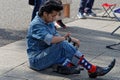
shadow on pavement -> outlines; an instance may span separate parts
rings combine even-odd
[[[20,31],[7,29],[0,29],[0,47],[1,47],[7,44],[20,40],[24,38],[25,38],[26,34],[26,33],[25,29],[24,31]]]
[[[70,27],[66,28],[68,29],[63,29],[61,28],[57,30],[62,34],[62,35],[68,32],[70,32],[73,34],[71,35],[81,40],[81,43],[87,43],[88,41],[88,45],[90,42],[91,44],[94,43],[94,44],[97,43],[95,44],[105,45],[113,43],[115,43],[114,40],[113,41],[107,40],[105,39],[104,38],[113,39],[114,39],[119,40],[120,38],[120,34],[118,38],[118,36],[114,36],[110,35],[110,33],[99,31],[87,29],[82,28],[74,26]],[[87,72],[84,70],[85,71],[81,71],[81,74],[67,75],[58,74],[58,73],[52,71],[52,68],[49,68],[41,71],[37,71],[38,73],[47,75],[51,76],[55,76],[64,77],[66,80],[66,78],[70,80],[113,80],[118,78],[116,77],[111,77],[110,75],[106,76],[99,77],[96,79],[90,79],[88,76]],[[107,58],[108,56],[111,57],[115,57],[112,55],[106,55],[105,57]],[[104,62],[105,65],[107,65],[105,61],[101,61]],[[104,46],[104,47],[106,50],[108,49]],[[99,38],[103,38],[104,39],[101,39]]]
[[[87,53],[87,58],[89,57],[89,59],[95,57],[93,61],[96,61],[94,62],[101,65],[102,63],[104,66],[107,65],[106,61],[109,62],[110,62],[111,58],[115,57],[117,60],[117,64],[116,62],[117,66],[114,68],[118,70],[117,71],[113,70],[107,75],[100,77],[99,77],[96,79],[91,79],[89,78],[86,70],[82,71],[81,74],[73,75],[63,75],[53,72],[51,68],[46,69],[41,71],[36,71],[29,69],[28,64],[24,64],[15,68],[9,72],[4,76],[8,77],[12,76],[10,77],[20,78],[20,79],[22,78],[26,80],[57,80],[113,80],[118,79],[118,80],[120,79],[118,75],[119,75],[119,69],[118,69],[120,65],[118,64],[120,64],[119,60],[120,54],[117,54],[120,52],[115,51],[117,52],[107,49],[105,46],[112,43],[116,43],[115,42],[120,40],[120,37],[116,36],[113,36],[109,34],[111,33],[101,31],[93,30],[82,28],[75,26],[71,26],[73,27],[68,27],[67,29],[63,29],[61,28],[57,30],[62,34],[62,35],[68,32],[70,32],[73,34],[71,35],[79,39],[80,39],[81,43],[81,47],[80,48],[82,51],[83,52]],[[25,34],[24,31],[20,31],[19,30],[19,35],[23,32],[25,36]],[[9,36],[14,33],[8,31]],[[13,38],[18,36],[16,35],[12,36]],[[99,56],[102,54],[104,56]],[[100,55],[96,57],[95,55]],[[7,32],[5,31],[3,30],[3,32]],[[17,37],[20,38],[22,37]],[[111,51],[111,55],[110,53]],[[115,54],[112,54],[113,53]],[[89,53],[89,56],[88,55]]]

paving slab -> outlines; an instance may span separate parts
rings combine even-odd
[[[0,77],[0,80],[28,80],[26,79],[20,78],[8,76],[3,76],[5,77]]]
[[[120,64],[119,60],[120,55],[120,51],[108,49],[107,50],[106,45],[108,45],[120,42],[120,29],[117,31],[116,31],[115,35],[110,35],[111,32],[118,26],[119,26],[119,22],[115,19],[113,18],[101,17],[103,13],[98,13],[99,12],[103,11],[102,8],[101,4],[104,2],[106,2],[117,3],[117,7],[120,5],[118,4],[120,1],[116,0],[112,1],[113,0],[103,0],[95,1],[95,5],[93,6],[96,8],[93,8],[95,12],[97,12],[97,17],[88,17],[87,19],[81,20],[83,19],[78,19],[76,15],[78,13],[79,1],[75,0],[73,4],[71,4],[71,12],[70,16],[71,16],[68,20],[66,19],[62,20],[65,22],[70,22],[66,24],[66,25],[70,26],[66,29],[58,29],[58,31],[62,34],[64,34],[68,32],[71,32],[73,36],[77,38],[81,41],[81,45],[78,49],[84,54],[88,61],[97,65],[104,66],[108,65],[110,61],[114,58],[116,58],[116,64],[113,70],[108,74],[102,77],[98,77],[97,79],[92,79],[88,78],[87,71],[85,70],[80,73],[82,74],[74,75],[63,75],[52,72],[51,68],[48,69],[43,71],[38,72],[30,69],[28,63],[26,49],[27,49],[26,44],[26,40],[20,40],[2,47],[0,47],[0,80],[120,80],[120,69],[119,71]],[[27,29],[28,24],[30,21],[30,16],[32,11],[26,1],[24,4],[21,4],[24,6],[24,10],[17,0],[13,0],[13,2],[10,1],[6,1],[8,2],[7,4],[11,3],[12,4],[13,3],[13,5],[7,7],[2,7],[6,2],[5,0],[2,0],[4,1],[0,1],[4,4],[0,5],[2,10],[3,10],[1,13],[3,16],[1,16],[1,31],[6,32],[9,34],[8,36],[13,38],[16,33],[23,33],[25,29]],[[9,9],[10,11],[11,12],[7,15],[3,15],[6,11],[7,13]],[[4,16],[9,16],[9,18],[5,19]],[[24,2],[24,0],[21,0],[20,4]],[[29,14],[24,17],[25,13]],[[20,37],[24,35],[25,33],[24,34],[20,34]],[[4,28],[8,29],[9,30],[4,30]],[[3,36],[3,38],[7,39],[7,38]],[[74,6],[74,5],[78,5],[78,6]],[[17,7],[13,7],[16,6],[17,4]],[[17,11],[18,9],[18,13]],[[14,30],[15,28],[15,32]]]
[[[119,75],[120,71],[118,70],[120,66],[119,64],[120,64],[119,60],[120,54],[119,54],[120,52],[116,50],[107,49],[106,46],[111,44],[116,43],[120,41],[120,37],[115,35],[110,35],[111,29],[113,28],[109,28],[110,24],[113,27],[119,24],[113,21],[107,21],[97,20],[89,18],[90,19],[84,20],[77,20],[73,22],[66,24],[70,26],[66,29],[58,29],[59,32],[63,35],[67,33],[67,32],[71,32],[73,36],[77,38],[81,41],[81,45],[78,49],[84,54],[88,61],[89,61],[97,65],[104,66],[108,65],[110,61],[114,58],[116,58],[117,62],[115,68],[108,74],[102,77],[99,77],[96,79],[95,80],[120,80],[120,79]],[[27,55],[26,50],[27,49],[26,45],[26,41],[25,39],[18,41],[7,45],[0,48],[0,52],[4,54],[0,54],[0,72],[1,80],[9,79],[14,80],[94,80],[89,78],[86,70],[82,71],[81,74],[73,75],[63,75],[52,72],[52,69],[50,68],[46,70],[38,72],[30,69],[29,66],[27,59]],[[94,22],[96,24],[90,24]],[[120,34],[118,33],[117,33],[118,35]],[[98,25],[99,24],[101,25]]]
[[[63,80],[64,78],[64,76],[62,76],[59,74],[53,73],[51,69],[43,70],[45,71],[40,71],[38,72],[33,70],[29,68],[28,63],[26,63],[16,68],[10,72],[9,72],[3,76],[8,76],[22,78],[28,80]]]
[[[24,42],[26,42],[21,40],[19,41],[18,41],[14,43],[12,43],[6,46],[0,48],[0,54],[1,52],[0,57],[0,75],[4,74],[10,71],[16,67],[23,64],[23,63],[27,61],[27,58],[25,45]]]

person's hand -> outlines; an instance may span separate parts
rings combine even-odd
[[[80,45],[80,40],[75,38],[71,37],[72,42],[76,45],[75,46],[79,47]]]
[[[68,32],[68,33],[64,35],[65,39],[66,39],[71,36],[71,33]]]

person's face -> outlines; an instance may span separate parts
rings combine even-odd
[[[53,12],[49,14],[45,12],[43,14],[43,19],[46,20],[44,21],[48,23],[51,22],[55,21],[59,13],[60,12],[54,11]]]

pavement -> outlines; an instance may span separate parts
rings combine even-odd
[[[119,63],[120,57],[120,51],[118,50],[114,50],[106,48],[106,46],[120,42],[120,29],[113,35],[110,34],[116,27],[120,25],[120,24],[116,19],[112,18],[102,18],[101,15],[103,14],[96,14],[99,16],[95,17],[89,17],[86,19],[78,19],[72,22],[67,23],[67,24],[65,25],[70,26],[65,29],[59,28],[58,31],[62,34],[64,34],[68,32],[71,32],[74,37],[78,38],[81,42],[79,49],[91,63],[93,63],[96,65],[102,66],[106,66],[111,62],[113,58],[116,58],[116,64],[112,71],[106,75],[95,79],[90,79],[87,74],[86,70],[82,71],[80,74],[74,75],[63,75],[52,72],[51,68],[38,72],[30,69],[27,57],[26,48],[27,50],[26,43],[26,39],[23,39],[9,44],[2,47],[0,47],[0,80],[120,80],[120,61]],[[120,47],[118,48],[119,50],[120,48]]]
[[[0,13],[1,17],[0,15],[0,47],[4,46],[10,43],[12,43],[18,40],[20,40],[24,38],[25,38],[26,34],[26,31],[29,25],[29,21],[30,22],[33,9],[28,3],[28,0],[18,0],[20,1],[16,0],[0,0],[0,11],[1,9]],[[71,5],[70,6],[70,18],[65,19],[64,22],[67,23],[71,22],[75,20],[78,20],[77,16],[76,16],[78,12],[80,0],[71,0],[73,1]],[[107,2],[113,4],[111,3],[117,4],[116,8],[120,6],[120,1],[118,0],[95,0],[94,4],[93,9],[95,13],[99,13],[103,12],[104,8],[100,5]]]

